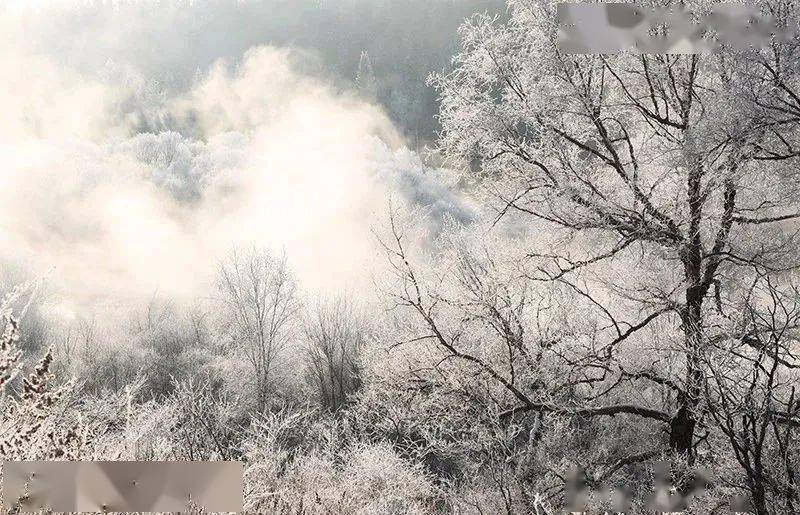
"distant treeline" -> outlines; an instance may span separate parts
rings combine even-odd
[[[431,141],[438,127],[436,93],[425,84],[428,73],[448,68],[452,56],[459,48],[457,29],[464,19],[479,11],[506,15],[505,3],[501,0],[213,0],[199,2],[177,0],[133,1],[119,2],[91,1],[78,8],[73,6],[49,18],[43,50],[57,54],[70,65],[92,73],[102,64],[130,65],[145,76],[156,78],[164,87],[182,89],[219,58],[227,58],[236,61],[248,48],[263,44],[298,47],[312,51],[320,60],[314,72],[321,73],[345,88],[352,85],[366,56],[375,76],[372,93],[414,145],[420,145]]]

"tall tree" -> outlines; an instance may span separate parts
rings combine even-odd
[[[797,252],[800,134],[800,38],[772,38],[763,48],[731,49],[709,55],[568,55],[559,50],[554,5],[534,0],[509,0],[511,19],[504,24],[489,16],[475,16],[461,28],[463,52],[454,58],[455,70],[430,80],[441,91],[441,153],[456,164],[470,164],[467,178],[481,190],[497,212],[497,218],[526,222],[533,229],[552,236],[530,249],[524,275],[532,284],[557,283],[594,307],[591,343],[580,360],[585,370],[603,370],[602,379],[578,381],[571,402],[582,416],[627,414],[665,423],[671,452],[692,461],[701,438],[696,434],[710,401],[707,387],[715,371],[709,368],[721,341],[737,340],[759,345],[749,334],[759,329],[741,322],[737,314],[752,311],[751,285],[769,275],[771,284],[785,282],[800,266]],[[563,407],[538,402],[530,387],[514,383],[513,377],[478,361],[488,374],[510,391],[516,403],[509,412],[566,411]],[[663,387],[668,394],[659,405],[635,406],[621,402],[597,406],[597,398],[610,399],[626,381]],[[797,7],[794,2],[774,0],[758,4],[762,15],[774,16],[779,26],[797,27]],[[675,366],[626,371],[622,357],[626,350],[647,348],[655,363],[677,361]],[[435,322],[413,286],[405,297],[435,331]],[[399,238],[394,253],[408,285],[417,282],[406,268]],[[765,347],[766,358],[783,368],[797,362]],[[686,2],[686,8],[699,16],[708,13],[714,2]],[[461,358],[475,361],[439,332],[439,342]],[[783,422],[797,424],[796,413]]]

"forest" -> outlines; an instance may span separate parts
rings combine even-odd
[[[0,38],[1,56],[29,64],[41,80],[0,81],[6,129],[0,129],[0,206],[4,295],[0,308],[0,458],[10,460],[243,461],[245,513],[388,514],[724,513],[787,514],[800,513],[800,401],[796,389],[800,375],[800,34],[709,54],[569,54],[559,51],[555,3],[547,1],[310,1],[270,2],[154,2],[178,33],[168,36],[140,3],[88,4],[56,20],[24,14],[42,37],[32,42]],[[781,26],[797,29],[799,6],[792,0],[764,0],[757,7]],[[127,17],[128,34],[91,53],[88,43],[121,31]],[[222,37],[229,20],[252,22],[230,38]],[[683,2],[700,17],[716,2]],[[25,498],[4,501],[10,513],[24,512]]]

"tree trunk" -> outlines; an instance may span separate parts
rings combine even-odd
[[[670,448],[677,454],[686,456],[690,463],[694,460],[693,445],[694,433],[697,420],[697,409],[701,400],[703,375],[700,362],[700,354],[703,337],[701,322],[701,312],[702,300],[690,289],[686,296],[690,300],[684,319],[684,327],[686,350],[686,371],[685,390],[679,397],[679,409],[672,419],[670,427]]]
[[[682,315],[682,327],[685,338],[686,368],[685,390],[679,397],[679,410],[671,420],[670,437],[670,446],[673,452],[686,457],[691,464],[693,460],[693,441],[696,422],[696,410],[700,400],[703,375],[700,365],[700,353],[703,340],[702,307],[704,294],[703,289],[703,254],[701,230],[703,199],[701,182],[702,170],[698,165],[690,170],[687,182],[687,195],[690,225],[686,244],[682,250],[682,259],[684,266],[684,275],[686,284],[685,305]]]

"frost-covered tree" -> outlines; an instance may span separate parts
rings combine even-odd
[[[704,354],[710,376],[705,383],[709,420],[718,435],[717,448],[731,455],[744,474],[732,474],[726,470],[726,480],[749,493],[754,511],[758,513],[795,512],[800,501],[795,478],[799,456],[791,449],[797,446],[800,408],[797,389],[798,379],[795,351],[800,333],[800,291],[795,284],[777,284],[768,274],[756,278],[746,296],[744,307],[737,315],[740,329],[737,333],[710,341],[716,352]]]
[[[279,376],[277,368],[279,359],[296,326],[299,307],[296,282],[289,268],[285,256],[277,258],[265,251],[253,250],[245,253],[233,252],[229,260],[220,265],[217,285],[224,327],[231,340],[232,349],[242,352],[252,367],[257,406],[262,409],[268,405],[270,395],[274,393]]]
[[[783,347],[770,346],[764,325],[741,323],[740,314],[766,299],[748,294],[754,281],[769,277],[772,284],[782,285],[799,268],[797,240],[800,142],[800,40],[796,34],[784,40],[774,37],[763,48],[731,49],[708,55],[571,55],[559,52],[554,4],[530,0],[510,0],[511,20],[504,24],[489,16],[476,16],[461,28],[463,51],[455,59],[454,71],[430,79],[442,94],[440,151],[454,163],[470,169],[467,176],[496,210],[498,220],[516,228],[525,227],[541,236],[530,246],[520,272],[531,287],[561,285],[563,293],[587,302],[581,329],[563,334],[573,345],[561,364],[581,367],[567,398],[542,400],[532,384],[519,384],[511,367],[497,368],[480,356],[464,352],[453,335],[437,331],[436,297],[427,298],[396,244],[391,250],[406,287],[403,297],[427,324],[432,338],[455,357],[472,362],[508,394],[508,413],[572,411],[584,418],[621,414],[655,422],[666,430],[666,450],[692,463],[704,445],[709,410],[717,409],[707,391],[716,371],[709,364],[726,352],[718,343],[733,340],[762,353],[762,358],[787,374],[798,364]],[[512,297],[493,318],[524,360],[529,328],[516,322]],[[797,27],[797,4],[777,0],[759,3],[760,14],[774,16],[779,26]],[[799,422],[786,395],[773,397],[771,421],[791,425]],[[686,2],[686,9],[698,16],[707,14],[715,2]],[[658,394],[631,396],[629,385]],[[466,278],[476,288],[484,283]]]

